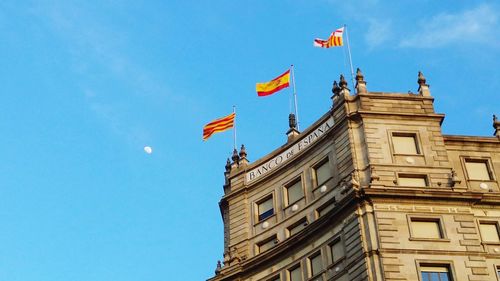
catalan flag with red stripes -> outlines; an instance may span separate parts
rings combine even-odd
[[[234,112],[229,115],[215,120],[209,123],[203,127],[203,139],[204,141],[208,139],[212,134],[221,132],[225,131],[234,127],[235,112],[234,114]]]
[[[314,39],[313,47],[314,46],[316,47],[327,48],[339,46],[343,46],[343,41],[342,34],[343,36],[344,27],[342,27],[338,29],[331,33],[330,37],[326,40],[320,39],[318,38]]]

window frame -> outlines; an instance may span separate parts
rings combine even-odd
[[[305,229],[309,223],[308,222],[307,217],[305,217],[287,227],[286,230],[287,238],[295,235]],[[297,232],[293,234],[291,233],[291,229],[295,229],[298,225],[299,226],[301,225],[304,227],[298,231]]]
[[[462,162],[465,173],[466,179],[469,181],[482,181],[484,182],[495,181],[495,179],[492,165],[491,164],[491,159],[488,157],[469,157],[465,156],[463,157],[462,158]],[[467,167],[467,163],[484,163],[488,174],[489,179],[474,179],[470,177],[468,168]]]
[[[419,137],[419,133],[415,131],[407,131],[403,132],[399,131],[390,131],[390,135],[391,149],[393,155],[408,156],[424,155],[423,154],[421,144]],[[413,138],[416,153],[401,153],[396,151],[395,140],[394,142],[394,137],[409,137]]]
[[[324,265],[322,253],[320,248],[320,250],[314,253],[307,258],[309,271],[308,277],[311,278],[317,277],[325,271],[325,265]],[[314,258],[319,258],[321,265],[321,267],[319,271],[318,272],[314,272],[313,267],[313,259],[316,259]]]
[[[337,236],[332,242],[328,243],[328,247],[330,256],[330,262],[331,260],[330,266],[340,263],[345,259],[346,251],[345,247],[344,242],[341,236]],[[334,255],[333,246],[339,242],[342,249],[342,256],[336,259],[335,258],[336,255]]]
[[[314,213],[315,213],[315,218],[318,219],[323,216],[327,213],[331,212],[336,206],[337,204],[336,198],[335,196],[331,196],[333,197],[327,201],[317,208]]]
[[[478,228],[482,244],[495,245],[500,245],[500,227],[498,221],[494,220],[478,220]],[[483,233],[481,230],[481,225],[494,225],[497,233],[498,241],[485,241],[483,237]]]
[[[265,280],[268,281],[281,281],[281,274],[279,273],[275,275]]]
[[[409,231],[409,241],[418,241],[449,242],[450,240],[447,236],[446,230],[443,222],[444,220],[442,216],[435,216],[412,214],[407,216],[408,225]],[[440,238],[428,237],[419,237],[415,236],[412,223],[417,221],[426,222],[436,222],[437,224],[440,235]]]
[[[275,197],[273,191],[262,198],[254,202],[255,210],[255,214],[256,222],[259,223],[264,221],[272,217],[276,214],[275,202],[274,197]],[[269,200],[270,199],[272,203],[272,213],[265,216],[266,217],[261,218],[260,209],[260,205]],[[261,213],[264,214],[268,211]]]
[[[313,190],[320,187],[330,180],[333,176],[333,170],[331,168],[329,156],[326,156],[313,165],[312,166],[312,177],[315,185],[314,186]],[[328,165],[327,168],[329,168],[330,173],[329,177],[328,177],[324,180],[321,182],[318,181],[317,170],[324,165]]]
[[[304,184],[302,180],[302,175],[299,175],[299,176],[290,181],[284,185],[283,186],[283,192],[284,196],[283,197],[285,202],[284,206],[287,207],[292,205],[298,202],[304,198],[305,196]],[[288,189],[292,187],[297,183],[300,182],[300,189],[302,193],[302,196],[295,200],[296,201],[290,202],[290,201]]]
[[[456,276],[453,265],[453,261],[449,261],[449,260],[445,261],[439,260],[438,261],[434,260],[416,260],[417,271],[418,279],[419,281],[423,281],[421,268],[424,267],[445,267],[447,268],[448,278],[449,281],[456,281],[455,276]]]
[[[300,281],[304,281],[304,276],[301,264],[299,261],[298,263],[290,267],[286,270],[287,276],[287,280],[290,281],[296,281],[298,280],[293,280],[291,276],[292,271],[299,269],[300,273],[301,279]]]
[[[402,187],[413,188],[426,188],[430,187],[430,183],[429,178],[427,174],[421,174],[403,173],[397,173],[397,185]],[[426,186],[415,186],[401,185],[401,181],[399,180],[402,178],[411,178],[418,179],[416,178],[423,179],[424,179],[425,185]]]
[[[260,254],[268,251],[276,246],[276,244],[278,244],[277,236],[276,234],[271,236],[256,243],[256,250],[257,254]],[[274,245],[265,250],[262,251],[261,248],[264,245],[271,242],[274,244]]]

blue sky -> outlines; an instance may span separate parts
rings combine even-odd
[[[344,48],[322,49],[311,47],[314,37],[325,38],[344,23],[348,25],[354,66],[362,68],[370,91],[404,92],[417,90],[417,71],[423,71],[431,88],[437,112],[447,114],[442,129],[447,134],[492,136],[492,114],[500,115],[500,69],[500,4],[496,1],[338,1],[334,0],[256,1],[187,1],[9,1],[0,2],[0,206],[0,279],[12,281],[147,280],[203,280],[212,276],[217,260],[223,257],[223,232],[218,203],[222,193],[224,164],[232,149],[232,133],[216,134],[205,143],[201,139],[203,125],[231,112],[233,104],[237,106],[238,145],[245,144],[251,161],[262,157],[285,142],[291,93],[289,89],[265,98],[256,98],[255,83],[270,80],[295,64],[300,123],[304,129],[330,108],[331,83],[342,73],[348,74]],[[142,150],[146,144],[154,148],[150,156]]]

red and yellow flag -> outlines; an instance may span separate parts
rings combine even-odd
[[[342,34],[343,36],[344,27],[342,27],[338,29],[331,33],[330,37],[326,40],[320,39],[318,38],[314,39],[313,46],[318,47],[327,48],[339,46],[343,46],[343,41]]]
[[[272,94],[282,89],[289,87],[290,75],[290,69],[284,73],[272,80],[268,82],[262,83],[257,83],[256,85],[256,89],[258,96],[267,96]]]
[[[234,127],[234,122],[235,114],[234,112],[229,115],[215,120],[209,123],[203,127],[203,139],[204,141],[208,139],[212,134],[222,132]]]

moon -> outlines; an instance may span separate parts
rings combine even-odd
[[[148,146],[146,146],[145,145],[144,150],[147,154],[151,154],[153,152],[152,147]]]

